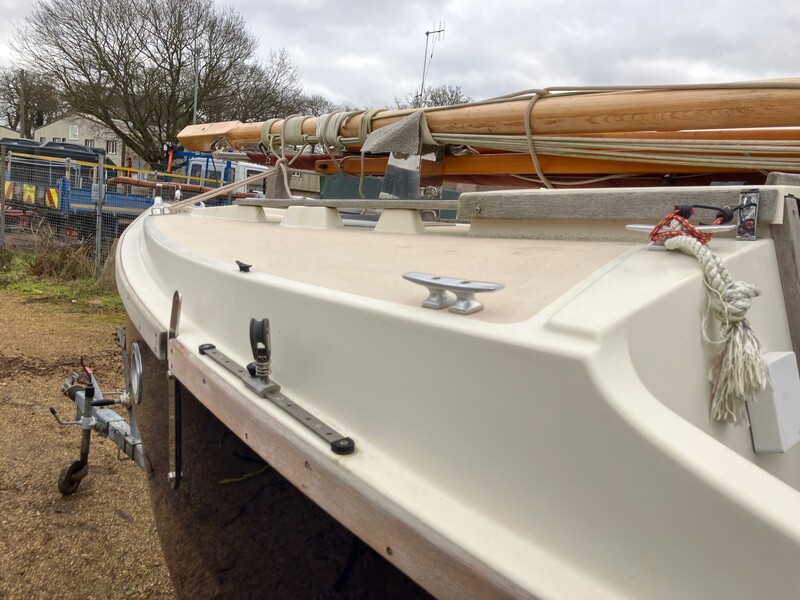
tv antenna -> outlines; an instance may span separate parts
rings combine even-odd
[[[416,98],[420,107],[423,103],[426,77],[433,57],[437,41],[443,40],[445,31],[445,22],[439,22],[438,24],[434,24],[433,29],[425,32],[426,40],[423,64],[422,78],[419,93]],[[429,56],[428,52],[429,44],[431,49]]]

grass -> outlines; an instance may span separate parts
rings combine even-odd
[[[77,312],[104,313],[116,320],[124,318],[123,307],[117,292],[107,288],[93,278],[93,261],[83,245],[60,242],[50,238],[37,239],[36,250],[31,253],[0,248],[0,289],[11,292],[27,300],[50,303]]]

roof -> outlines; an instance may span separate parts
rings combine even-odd
[[[0,136],[7,138],[19,138],[20,134],[14,129],[1,125],[0,126]]]

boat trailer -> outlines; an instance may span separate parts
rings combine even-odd
[[[62,420],[53,406],[49,410],[60,425],[78,425],[82,430],[82,434],[79,458],[65,465],[59,476],[58,489],[64,495],[73,495],[88,472],[88,458],[92,431],[115,442],[120,460],[123,454],[144,469],[145,456],[140,432],[133,407],[142,402],[142,358],[138,343],[131,344],[130,356],[127,355],[125,329],[117,326],[115,342],[121,350],[125,382],[125,388],[113,398],[105,397],[93,372],[80,358],[84,374],[73,373],[63,382],[62,391],[76,404],[76,419],[69,421]],[[239,378],[246,388],[274,404],[329,444],[332,452],[339,455],[349,455],[355,451],[355,442],[330,427],[280,392],[280,385],[270,379],[271,349],[269,319],[250,320],[250,345],[254,361],[244,366],[238,365],[213,344],[202,344],[200,354],[219,364]],[[169,477],[172,489],[177,489],[182,477],[182,432],[181,387],[172,374],[168,372],[170,384],[169,416],[170,436],[170,470]],[[177,337],[180,318],[181,295],[176,290],[170,322],[170,339]],[[128,421],[111,407],[121,406],[128,410]]]
[[[73,373],[63,382],[63,391],[76,405],[76,416],[74,420],[62,420],[53,406],[49,409],[58,423],[63,426],[76,425],[82,429],[80,456],[63,467],[58,478],[58,489],[64,495],[70,495],[76,492],[82,480],[88,473],[88,458],[92,431],[113,441],[117,446],[119,460],[124,455],[143,469],[145,463],[143,446],[135,413],[130,409],[141,401],[142,361],[138,344],[132,344],[131,357],[127,357],[124,327],[116,327],[116,344],[121,348],[125,381],[125,390],[121,391],[113,398],[104,395],[91,368],[85,365],[81,357],[82,374]],[[119,406],[128,409],[128,420],[115,410],[111,406]]]

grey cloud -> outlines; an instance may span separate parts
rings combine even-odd
[[[473,98],[485,98],[525,88],[564,85],[679,83],[797,76],[800,51],[800,3],[795,0],[756,2],[749,0],[538,0],[532,3],[518,0],[405,0],[391,3],[368,0],[321,2],[314,0],[233,0],[231,7],[244,15],[260,41],[262,57],[267,57],[270,48],[286,48],[293,63],[299,67],[306,91],[323,94],[335,101],[367,106],[390,106],[420,84],[426,30],[438,21],[446,21],[446,36],[436,47],[427,83],[460,85]],[[24,16],[30,5],[0,0],[0,41],[10,35],[10,20]],[[7,53],[0,47],[0,64],[8,61]]]

